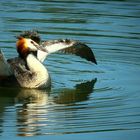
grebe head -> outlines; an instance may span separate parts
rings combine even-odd
[[[41,40],[40,35],[39,37],[38,31],[32,30],[30,31],[24,31],[20,34],[17,36],[15,37],[17,38],[21,38],[21,37],[25,38],[29,38],[36,42],[36,43],[40,44]]]
[[[25,58],[26,58],[28,54],[32,53],[36,56],[37,56],[37,52],[38,50],[46,52],[46,50],[34,41],[32,39],[21,37],[19,37],[17,43],[16,41],[17,51],[18,52],[20,57]]]

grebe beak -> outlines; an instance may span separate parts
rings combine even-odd
[[[40,62],[43,62],[45,59],[47,57],[48,53],[47,49],[46,49],[42,46],[33,41],[30,42],[36,47],[37,51],[37,57]]]
[[[37,48],[36,49],[44,52],[48,52],[47,49],[46,49],[42,46],[38,44],[32,40],[29,42],[33,45],[35,45],[33,46]]]

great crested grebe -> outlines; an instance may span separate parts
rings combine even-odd
[[[51,85],[51,79],[47,69],[46,68],[42,63],[49,54],[59,51],[62,53],[70,54],[74,54],[94,63],[97,64],[95,57],[92,50],[86,45],[80,42],[72,40],[66,39],[53,40],[41,42],[40,38],[37,32],[35,31],[25,31],[17,37],[17,41],[16,45],[19,56],[17,57],[6,60],[1,50],[0,51],[0,85],[7,85],[7,81],[11,81],[9,85],[13,83],[14,84],[16,83],[18,86],[26,88],[39,88],[50,87]]]

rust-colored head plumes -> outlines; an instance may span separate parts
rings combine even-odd
[[[19,56],[25,59],[27,56],[27,55],[31,53],[37,57],[37,52],[38,50],[42,51],[47,52],[46,50],[34,41],[32,39],[21,37],[19,37],[17,43],[16,42],[17,50],[18,54],[19,52]]]
[[[18,54],[19,52],[19,56],[23,58],[27,56],[29,52],[29,47],[27,46],[26,39],[22,37],[18,38],[18,41],[16,42],[17,50]]]
[[[39,35],[37,31],[33,30],[31,31],[25,31],[20,34],[17,36],[15,37],[18,39],[16,44],[17,48],[17,52],[18,52],[20,57],[24,58],[31,52],[35,52],[39,46],[41,40]]]

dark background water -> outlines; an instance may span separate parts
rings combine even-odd
[[[55,139],[100,139],[131,139],[135,140],[139,139],[140,135],[140,79],[140,0],[111,0],[107,1],[103,0],[54,0],[50,1],[46,0],[11,0],[0,0],[0,47],[8,58],[14,57],[17,53],[15,47],[15,38],[21,31],[33,29],[38,30],[43,40],[63,38],[68,38],[77,40],[84,42],[92,48],[96,56],[98,62],[97,66],[90,63],[76,56],[55,54],[49,56],[45,63],[52,77],[52,90],[48,91],[32,90],[0,87],[0,139],[12,138],[15,139],[23,138],[20,136],[33,136],[32,139],[42,139],[46,138]]]

